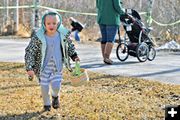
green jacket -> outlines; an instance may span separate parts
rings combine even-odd
[[[46,45],[45,34],[45,29],[43,24],[44,22],[44,17],[43,15],[42,22],[42,27],[36,32],[32,35],[31,40],[28,46],[26,47],[25,52],[25,62],[26,70],[28,71],[33,70],[38,78],[39,78],[40,73],[42,70],[43,66],[43,62],[45,58],[47,46]],[[61,41],[61,46],[63,58],[63,61],[67,68],[70,69],[70,57],[73,61],[77,57],[77,53],[76,53],[74,45],[73,45],[71,40],[69,39],[70,33],[70,31],[64,27],[63,26],[61,23],[61,18],[59,14],[60,19],[60,23],[57,31],[60,33]],[[49,14],[48,12],[47,14]]]
[[[98,24],[113,25],[118,25],[119,27],[120,23],[120,15],[124,14],[124,11],[122,10],[121,3],[120,4],[121,0],[96,0],[97,14],[98,14],[97,19]]]

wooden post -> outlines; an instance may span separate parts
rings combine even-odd
[[[141,11],[142,8],[142,0],[139,1],[139,7]]]
[[[35,29],[39,27],[39,0],[34,0],[34,16],[33,14],[34,18],[33,16],[34,20],[34,24],[33,26],[34,28],[32,29]]]
[[[149,1],[148,5],[147,14],[147,20],[146,18],[147,22],[147,25],[150,26],[151,26],[152,20],[152,12],[153,4],[154,0],[149,0],[148,3]]]
[[[19,29],[19,0],[16,0],[16,23],[15,21],[16,25],[16,31],[15,29],[16,33]]]
[[[7,8],[9,5],[9,0],[7,0],[6,3],[6,13],[7,19],[9,16],[9,9]]]

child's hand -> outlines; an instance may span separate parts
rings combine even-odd
[[[76,57],[75,59],[75,63],[76,62],[80,61],[79,57]]]
[[[27,74],[28,74],[28,78],[31,82],[33,80],[34,76],[34,71],[28,71]]]

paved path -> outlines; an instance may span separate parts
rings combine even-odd
[[[24,50],[27,45],[29,41],[27,39],[23,40],[7,39],[0,39],[0,61],[7,62],[24,62],[24,58],[25,50]]]
[[[99,44],[88,45],[86,44],[76,44],[77,50],[81,59],[81,67],[94,71],[104,73],[115,75],[122,75],[127,76],[140,77],[151,80],[157,80],[161,82],[169,83],[174,84],[179,84],[180,86],[180,52],[168,53],[170,52],[158,52],[156,57],[154,61],[147,61],[143,63],[139,62],[136,57],[131,57],[131,56],[124,62],[120,62],[117,58],[115,52],[116,44],[114,47],[112,54],[112,58],[115,64],[111,65],[105,65],[102,61],[100,48]],[[28,40],[24,41],[25,40],[0,40],[0,61],[13,62],[24,62],[24,50],[27,45]]]

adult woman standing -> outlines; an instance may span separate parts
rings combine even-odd
[[[102,37],[101,44],[101,49],[104,63],[108,64],[112,64],[113,62],[110,58],[110,56],[113,46],[115,39],[116,34],[118,29],[120,25],[120,15],[126,14],[125,13],[121,6],[121,0],[96,0],[96,4],[98,16],[97,17],[97,22],[99,25]]]

